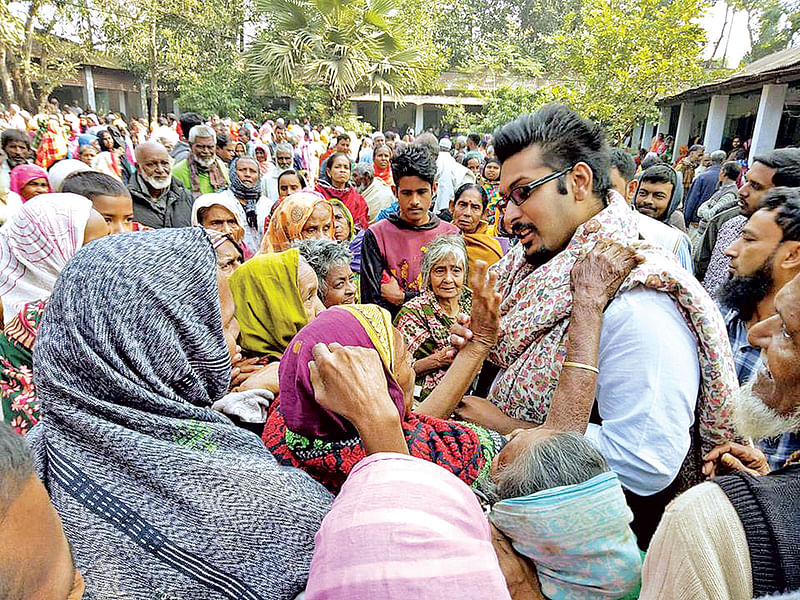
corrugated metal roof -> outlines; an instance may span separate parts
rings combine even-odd
[[[678,94],[664,98],[658,101],[659,105],[670,103],[699,96],[706,96],[717,93],[725,93],[752,84],[765,83],[788,76],[794,78],[800,79],[800,46],[780,51],[769,55],[747,65],[739,71],[729,77],[688,89]]]

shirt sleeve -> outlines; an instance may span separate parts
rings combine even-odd
[[[643,567],[640,600],[680,599],[685,600],[750,600],[753,594],[750,555],[745,533],[738,514],[720,487],[712,482],[705,482],[685,492],[668,506],[650,544]]]
[[[691,245],[688,236],[682,235],[676,251],[676,256],[681,264],[690,274],[694,274],[694,267],[691,254]]]
[[[596,399],[602,425],[589,424],[585,435],[605,457],[624,487],[641,496],[649,496],[667,487],[675,478],[688,451],[700,381],[700,371],[695,338],[669,295],[640,287],[625,293],[614,299],[605,312],[600,340],[599,371]]]

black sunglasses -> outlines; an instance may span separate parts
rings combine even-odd
[[[519,207],[527,201],[533,191],[537,188],[549,182],[562,176],[574,169],[574,165],[559,171],[554,172],[546,176],[526,184],[516,187],[510,191],[509,195],[503,199],[509,200]]]

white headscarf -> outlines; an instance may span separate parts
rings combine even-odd
[[[193,203],[191,217],[191,222],[194,227],[199,225],[198,213],[200,209],[218,205],[223,207],[232,213],[235,217],[240,227],[246,231],[246,217],[243,209],[238,201],[231,193],[223,192],[204,194],[198,197]]]
[[[69,193],[40,194],[23,205],[19,210],[0,230],[0,295],[3,307],[4,320],[7,324],[26,303],[49,298],[58,276],[68,261],[83,245],[85,230],[93,204],[85,197]]]

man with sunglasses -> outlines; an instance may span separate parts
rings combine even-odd
[[[692,443],[701,443],[693,429],[696,409],[714,423],[715,431],[726,432],[729,427],[718,409],[736,384],[731,356],[718,357],[717,344],[726,343],[724,325],[717,307],[690,274],[680,267],[666,249],[650,246],[637,250],[641,258],[631,262],[631,255],[639,240],[637,222],[626,201],[610,187],[608,150],[601,127],[563,106],[550,105],[508,124],[495,133],[495,150],[501,162],[500,192],[506,198],[505,225],[520,241],[495,267],[502,301],[499,339],[489,358],[500,370],[485,401],[466,397],[458,414],[502,432],[542,425],[551,429],[580,431],[600,450],[621,480],[634,515],[632,527],[642,548],[646,548],[664,507],[678,491],[678,474]],[[700,358],[714,362],[714,382],[700,368]],[[703,332],[696,328],[697,321],[709,324]],[[677,289],[687,290],[686,297],[673,293]],[[699,478],[701,464],[691,465]],[[701,442],[709,449],[713,438]]]

